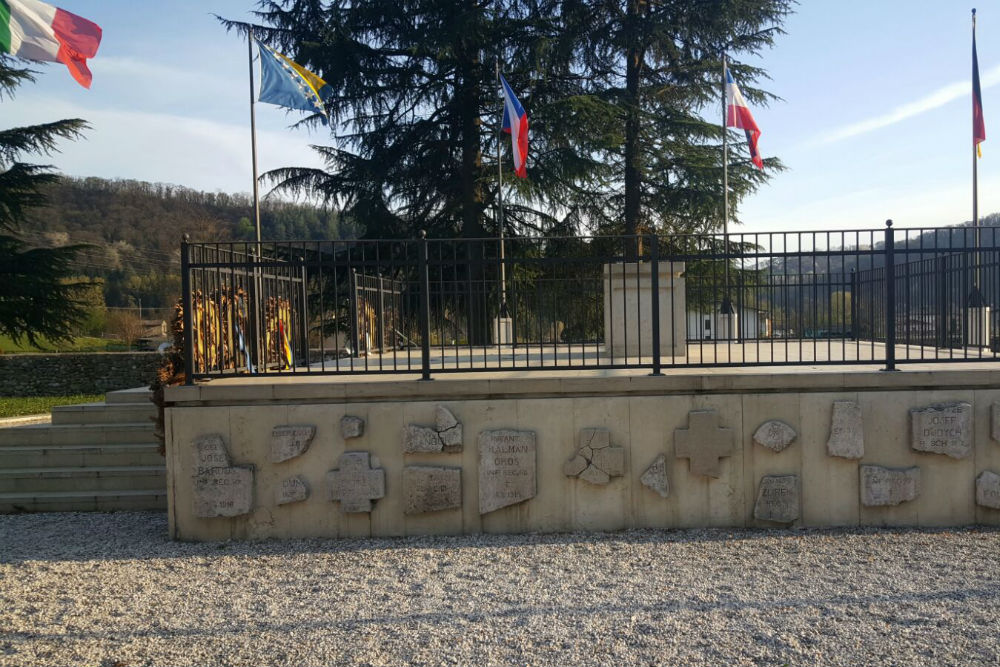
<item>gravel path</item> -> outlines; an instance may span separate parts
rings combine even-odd
[[[165,515],[156,513],[0,515],[0,665],[242,665],[246,664],[501,665],[997,665],[1000,660],[1000,531],[991,528],[950,531],[635,531],[626,533],[189,544],[167,541]]]

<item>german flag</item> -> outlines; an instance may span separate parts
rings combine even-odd
[[[972,77],[973,89],[972,93],[973,113],[973,143],[979,157],[981,157],[981,149],[980,145],[986,138],[979,73],[976,45],[975,28],[975,11],[973,8],[973,30],[972,53]]]

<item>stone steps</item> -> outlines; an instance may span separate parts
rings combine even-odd
[[[51,411],[53,425],[64,425],[136,423],[142,423],[149,422],[156,417],[156,407],[148,401],[144,404],[140,403],[115,403],[109,404],[102,402],[76,405],[54,406]]]
[[[29,467],[73,467],[104,466],[147,466],[164,464],[164,457],[159,454],[159,445],[155,443],[123,444],[69,445],[38,447],[22,447],[16,446],[0,447],[0,470]]]
[[[154,435],[155,406],[149,402],[150,390],[141,388],[107,393],[106,402],[54,407],[52,411],[52,423],[0,428],[0,512],[95,511],[164,509],[166,505],[165,461],[158,453],[159,444]]]
[[[35,512],[97,511],[120,511],[163,510],[167,506],[166,489],[160,489],[65,492],[67,491],[0,493],[0,513]]]
[[[110,466],[13,468],[0,470],[0,493],[125,491],[165,489],[165,466],[159,466]]]

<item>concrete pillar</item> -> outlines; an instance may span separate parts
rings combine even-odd
[[[966,310],[966,345],[973,347],[989,347],[991,339],[991,310],[989,306],[982,306],[980,307],[971,307]]]
[[[513,344],[513,319],[510,317],[498,317],[493,319],[492,327],[494,344],[499,345],[506,345]]]
[[[651,356],[653,347],[652,296],[652,271],[650,263],[623,262],[604,265],[604,345],[613,357]],[[684,263],[661,261],[659,265],[659,327],[661,356],[686,356],[686,323]]]

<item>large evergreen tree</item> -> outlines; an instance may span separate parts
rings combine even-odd
[[[24,338],[35,345],[43,338],[55,341],[71,338],[72,329],[86,316],[85,305],[79,298],[80,289],[87,284],[72,280],[71,263],[80,246],[52,248],[33,247],[17,236],[28,210],[44,203],[41,187],[58,177],[47,167],[20,161],[26,154],[52,154],[59,139],[76,139],[87,126],[81,119],[68,119],[45,124],[0,130],[0,332],[18,341]],[[33,72],[19,65],[10,57],[0,54],[0,100],[9,101],[18,85],[33,80]]]

